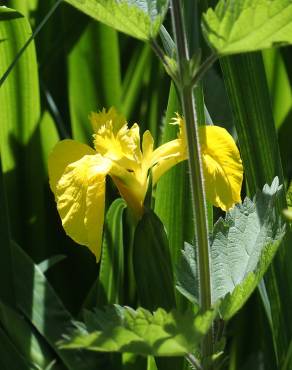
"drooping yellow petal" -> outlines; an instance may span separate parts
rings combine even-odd
[[[243,167],[238,149],[232,137],[225,129],[218,126],[204,126],[199,128],[203,165],[205,181],[205,187],[207,199],[214,205],[221,208],[225,211],[231,208],[234,204],[242,202],[240,195],[243,177]]]
[[[50,154],[48,160],[48,167],[50,186],[53,192],[55,193],[56,186],[61,176],[62,176],[67,165],[80,159],[85,155],[89,155],[96,154],[94,150],[88,146],[84,144],[77,142],[73,140],[63,140],[56,144],[53,150]]]
[[[97,154],[95,155],[86,155],[77,161],[68,165],[57,183],[55,194],[58,211],[61,218],[63,227],[68,235],[79,244],[87,246],[95,254],[97,262],[99,261],[102,238],[103,225],[104,221],[105,183],[105,178],[111,167],[111,162]]]

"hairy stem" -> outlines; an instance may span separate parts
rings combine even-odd
[[[211,287],[210,266],[209,253],[208,226],[206,204],[205,193],[203,183],[202,160],[199,140],[198,127],[196,116],[195,104],[190,76],[185,76],[185,65],[190,61],[187,45],[182,13],[182,5],[180,0],[171,0],[171,5],[173,28],[177,50],[177,59],[179,71],[179,80],[177,85],[180,95],[185,121],[188,151],[188,160],[189,166],[191,187],[193,198],[194,223],[198,250],[199,273],[200,285],[199,289],[200,293],[200,302],[202,310],[208,310],[211,306]],[[213,350],[212,339],[212,334],[211,330],[202,343],[202,352],[203,358],[211,355]]]

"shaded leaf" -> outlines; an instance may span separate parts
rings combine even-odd
[[[292,4],[290,0],[220,0],[214,11],[211,7],[203,16],[203,31],[206,38],[210,45],[218,54],[222,55],[233,54],[263,49],[292,43]]]
[[[85,325],[80,323],[75,323],[76,329],[61,344],[61,348],[71,349],[84,348],[94,351],[115,352],[128,352],[143,355],[166,356],[181,356],[193,351],[198,345],[204,334],[208,331],[215,316],[215,311],[207,311],[205,314],[188,312],[183,314],[175,310],[168,312],[160,308],[156,311],[152,313],[142,308],[135,310],[129,307],[123,307],[115,305],[107,308],[103,311],[97,310],[93,313],[88,311],[85,316]]]
[[[275,178],[271,186],[265,185],[262,192],[258,193],[252,202],[248,197],[242,204],[237,205],[227,213],[225,219],[220,218],[215,225],[211,243],[212,296],[213,303],[221,299],[220,312],[224,319],[228,319],[240,309],[256,287],[263,276],[272,260],[283,237],[285,228],[275,205],[282,188],[279,184],[279,179]],[[192,246],[186,245],[181,266],[178,272],[178,289],[188,298],[194,302],[198,302],[198,278],[195,252]]]
[[[124,254],[123,231],[123,216],[126,205],[125,200],[119,198],[111,204],[106,216],[105,227],[103,242],[99,278],[100,288],[98,292],[98,304],[104,303],[102,297],[102,293],[104,293],[106,297],[106,303],[120,303],[123,299],[124,268]]]
[[[168,0],[141,0],[137,1],[131,0],[65,0],[70,4],[95,19],[106,24],[107,25],[132,36],[145,41],[156,36],[168,7]]]
[[[0,302],[0,319],[1,325],[7,334],[11,342],[21,357],[30,365],[29,369],[44,369],[56,358],[56,354],[52,350],[48,343],[37,333],[35,329],[24,317],[14,310]],[[3,354],[2,349],[2,338],[1,343],[1,355]]]
[[[148,309],[153,310],[162,307],[169,310],[175,307],[175,300],[172,265],[170,255],[168,241],[164,226],[158,217],[151,211],[147,211],[139,222],[136,229],[134,238],[133,259],[134,269],[137,287],[139,302]]]
[[[57,341],[67,329],[70,325],[73,318],[63,305],[60,299],[54,291],[46,278],[41,271],[17,244],[13,243],[14,260],[15,268],[18,272],[15,279],[17,303],[20,310],[24,315],[32,324],[39,334],[44,337],[60,358],[67,367],[74,370],[90,369],[94,366],[95,360],[87,354],[79,352],[69,354],[59,350],[56,346]]]

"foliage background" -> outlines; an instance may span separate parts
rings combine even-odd
[[[50,325],[56,327],[60,323],[50,323],[45,301],[56,298],[47,285],[48,281],[69,313],[77,317],[84,305],[91,306],[88,294],[99,273],[99,266],[86,248],[76,246],[64,233],[59,221],[53,197],[48,187],[47,166],[48,154],[58,140],[69,137],[91,144],[91,135],[88,114],[106,107],[115,106],[127,116],[129,123],[139,122],[143,130],[150,129],[157,144],[174,136],[174,129],[165,125],[180,107],[168,77],[150,46],[118,32],[89,18],[63,2],[51,17],[38,36],[15,67],[0,91],[0,136],[2,171],[2,193],[7,209],[1,206],[1,237],[7,248],[3,248],[1,260],[6,261],[10,252],[9,239],[13,239],[36,264],[56,255],[66,256],[46,271],[46,282],[36,271],[32,264],[22,262],[14,267],[14,276],[8,262],[1,272],[1,317],[0,336],[9,358],[16,351],[21,365],[15,359],[8,368],[9,359],[1,357],[3,368],[20,369],[31,366],[46,366],[57,357],[57,363],[69,366],[53,344],[59,333],[50,333]],[[236,137],[236,126],[239,134],[240,122],[250,122],[250,145],[240,150],[249,157],[250,167],[246,167],[246,174],[249,179],[245,192],[252,194],[274,176],[282,173],[281,165],[274,156],[265,155],[270,141],[256,135],[257,121],[276,128],[283,169],[283,179],[287,185],[292,176],[291,120],[292,116],[291,70],[292,48],[287,47],[220,60],[209,72],[195,95],[202,103],[202,89],[207,112],[206,119],[225,127]],[[291,340],[292,324],[288,314],[292,307],[292,297],[284,291],[291,291],[292,278],[287,257],[279,258],[270,274],[270,282],[279,281],[282,306],[278,308],[279,332],[286,325],[285,333],[271,333],[259,293],[255,293],[246,306],[233,320],[227,331],[227,346],[230,357],[229,369],[275,369],[276,355],[272,349],[275,340],[286,355]],[[157,187],[155,209],[168,230],[172,263],[176,264],[179,254],[177,246],[185,240],[191,241],[188,178],[185,164],[181,164],[167,174]],[[1,3],[17,10],[27,17],[32,28],[37,26],[55,4],[55,0],[8,0]],[[20,18],[15,18],[19,28],[8,48],[0,36],[0,71],[2,75],[30,34],[29,26]],[[200,33],[190,20],[189,41],[192,49],[199,44],[205,49]],[[26,314],[10,329],[8,324],[14,314],[4,307],[11,302]],[[205,4],[185,0],[186,14],[200,14]],[[19,292],[14,293],[11,282],[15,279],[23,281],[23,300],[19,300]],[[109,181],[107,195],[108,206],[119,195]],[[36,357],[31,356],[30,344],[42,349]],[[28,329],[30,320],[42,335],[32,332]],[[165,27],[170,30],[170,20],[166,18]],[[35,314],[41,314],[43,320],[34,319]],[[276,166],[267,173],[271,166],[271,157]],[[277,145],[272,132],[270,142]],[[130,370],[131,361],[124,360]],[[126,294],[121,303],[128,303]],[[126,279],[123,288],[124,293],[128,284]],[[256,162],[259,167],[257,172],[253,166]],[[281,270],[280,279],[274,277]],[[214,220],[220,215],[215,210]]]

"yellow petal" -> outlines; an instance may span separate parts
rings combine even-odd
[[[94,146],[97,152],[111,160],[115,161],[120,165],[126,168],[134,170],[137,166],[137,162],[141,161],[141,156],[139,126],[136,124],[129,128],[123,116],[118,114],[114,108],[111,108],[107,113],[104,109],[101,113],[93,113],[90,117],[94,130],[95,134],[93,135],[94,139]]]
[[[105,108],[99,113],[93,112],[89,117],[90,121],[92,125],[93,131],[96,133],[103,128],[103,127],[107,122],[111,122],[112,124],[113,132],[115,136],[119,130],[126,124],[126,120],[123,114],[118,113],[114,107],[111,107],[107,112]]]
[[[77,142],[73,140],[63,140],[56,144],[53,150],[50,154],[48,160],[48,167],[50,186],[53,192],[55,193],[57,183],[64,172],[67,165],[80,159],[85,155],[89,155],[96,154],[94,150],[88,146],[84,144]]]
[[[152,169],[153,179],[153,184],[156,184],[160,177],[165,173],[171,168],[183,160],[187,159],[186,152],[182,146],[182,141],[179,139],[175,139],[160,146],[153,152],[152,161],[153,171]]]
[[[231,208],[234,204],[242,202],[240,195],[243,177],[243,167],[238,149],[232,137],[225,129],[218,126],[204,126],[199,128],[201,146],[205,181],[205,186],[207,199],[214,205],[221,208],[225,211]]]
[[[86,155],[79,160],[68,165],[57,184],[55,193],[58,211],[61,218],[63,227],[68,235],[79,244],[87,246],[95,255],[98,262],[100,258],[100,254],[104,219],[105,185],[105,178],[110,169],[111,162],[98,155]]]

